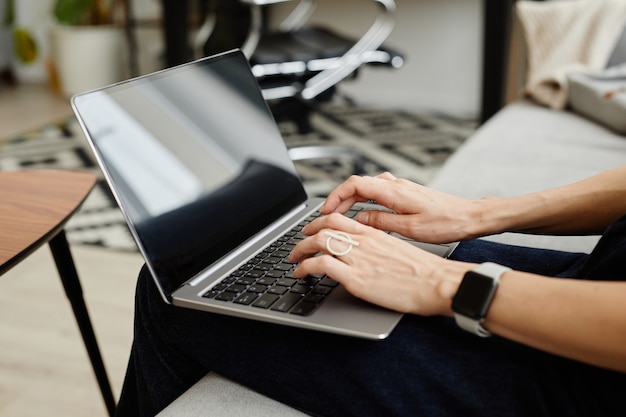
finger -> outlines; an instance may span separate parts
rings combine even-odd
[[[377,184],[385,180],[378,178],[354,176],[354,175],[336,188],[330,193],[321,209],[322,214],[328,214],[334,212],[344,213],[349,209],[357,202],[372,200],[383,187]]]
[[[322,245],[319,241],[322,237],[320,234],[317,234],[306,238],[301,241],[294,247],[289,255],[289,262],[300,262],[309,257],[315,256],[317,254],[321,251]]]
[[[370,210],[361,212],[357,215],[356,219],[359,223],[382,230],[401,233],[406,228],[406,220],[403,220],[402,216],[395,213],[390,213],[386,211],[378,210]]]
[[[343,284],[345,284],[346,277],[350,277],[352,275],[350,272],[350,266],[340,260],[329,255],[324,254],[316,257],[306,259],[299,264],[293,272],[293,275],[297,278],[303,278],[309,275],[324,274]]]
[[[398,178],[389,172],[384,172],[380,174],[375,177],[378,178],[388,180],[394,180]]]
[[[321,209],[322,214],[328,214],[334,212],[344,213],[348,210],[357,202],[370,201],[374,201],[399,213],[407,211],[411,205],[407,200],[407,196],[411,196],[415,199],[415,195],[422,193],[427,188],[408,180],[398,179],[390,173],[386,172],[374,177],[366,177],[352,176],[330,193]]]
[[[327,246],[328,232],[335,233],[339,230],[336,228],[324,228],[299,242],[292,250],[289,256],[290,262],[300,262],[305,259],[316,255],[320,253],[329,253]],[[358,224],[354,220],[353,223]]]
[[[359,229],[364,232],[364,226],[353,220],[337,213],[336,213],[317,219],[302,229],[302,233],[309,236],[297,244],[289,255],[290,262],[299,262],[308,257],[314,256],[319,253],[327,253],[326,242],[328,235],[326,232],[345,232],[351,239],[359,234]]]
[[[331,229],[341,231],[347,233],[359,233],[362,229],[363,225],[358,222],[339,213],[332,213],[328,215],[318,218],[308,224],[302,229],[302,233],[309,236],[319,233],[322,229]]]

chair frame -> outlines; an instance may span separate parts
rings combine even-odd
[[[353,74],[360,66],[370,63],[386,64],[398,68],[403,65],[403,59],[398,56],[394,57],[383,51],[378,50],[394,28],[397,8],[394,0],[369,0],[379,6],[380,10],[373,23],[362,37],[341,57],[319,59],[306,63],[301,61],[272,64],[255,64],[251,69],[257,78],[276,75],[301,74],[307,72],[317,73],[302,86],[285,86],[262,89],[266,101],[299,96],[305,100],[311,100]],[[247,38],[241,48],[243,52],[248,58],[252,57],[261,39],[263,31],[263,23],[262,8],[268,5],[287,2],[293,0],[238,0],[250,6],[251,14],[251,22]],[[299,30],[314,12],[317,0],[301,0],[279,26],[279,31],[286,33]],[[202,47],[213,31],[217,17],[213,13],[209,13],[199,31],[194,43],[197,58],[201,56]]]

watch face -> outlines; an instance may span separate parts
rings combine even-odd
[[[494,295],[497,285],[493,278],[471,271],[469,271],[464,277],[455,296],[454,295],[452,306],[453,311],[460,314],[477,320],[485,317],[491,301]]]

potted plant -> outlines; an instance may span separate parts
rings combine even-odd
[[[54,64],[53,79],[57,78],[60,91],[67,96],[104,86],[119,81],[123,78],[124,58],[124,51],[123,32],[114,20],[116,8],[123,5],[119,0],[55,0],[52,11],[56,24],[51,32],[51,44],[52,56]]]
[[[109,0],[56,0],[53,11],[54,16],[57,22],[61,24],[74,26],[79,25],[111,25],[113,22],[112,17],[113,1]]]
[[[0,26],[0,55],[4,55],[0,60],[0,67],[2,67],[2,81],[13,84],[19,81],[40,83],[46,81],[45,61],[44,57],[47,49],[45,24],[48,14],[47,7],[38,0],[0,0],[0,15],[2,19]]]

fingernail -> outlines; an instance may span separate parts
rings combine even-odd
[[[365,224],[367,225],[369,221],[369,213],[367,212],[363,212],[358,215],[357,219],[360,223]]]

